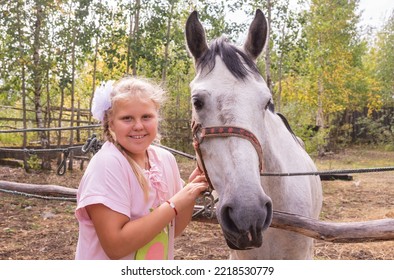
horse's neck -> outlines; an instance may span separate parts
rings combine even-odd
[[[297,141],[293,135],[286,126],[281,118],[274,113],[268,112],[265,121],[265,125],[264,132],[265,130],[263,150],[266,172],[294,172],[297,167],[295,163],[302,161],[305,156],[305,152],[302,147]]]
[[[288,130],[280,118],[271,113],[266,117],[265,130],[267,130],[263,148],[265,172],[272,172],[285,173],[300,172],[315,171],[316,167],[311,159],[300,144],[295,140],[293,136]],[[318,184],[316,177],[304,176],[283,177],[275,176],[261,176],[262,185],[267,195],[271,197],[275,210],[288,211],[305,215],[311,215],[313,209],[318,209],[319,202],[315,203],[310,201],[310,197],[319,197],[320,195],[313,190],[313,186]]]

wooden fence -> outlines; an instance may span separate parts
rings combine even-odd
[[[273,219],[270,227],[281,229],[298,233],[312,238],[335,243],[349,243],[370,242],[394,240],[394,219],[387,219],[373,220],[362,222],[357,222],[339,223],[322,221],[279,211],[273,211]],[[53,198],[60,197],[69,200],[76,201],[76,189],[53,185],[44,185],[17,183],[5,181],[0,181],[0,189],[8,191],[11,193],[23,193],[41,196],[41,198],[47,198],[51,195]],[[218,222],[215,216],[207,218],[202,215],[199,216],[194,216],[195,221],[214,223]],[[194,212],[198,211],[202,206],[196,205]],[[209,209],[212,211],[215,209]]]
[[[361,111],[346,111],[338,117],[337,126],[338,128],[332,131],[332,135],[333,139],[346,138],[349,143],[354,143],[357,141],[367,141],[372,137],[371,141],[376,141],[376,136],[369,130],[374,129],[363,120],[367,119],[377,127],[385,128],[393,136],[394,126],[394,107],[383,108],[379,111],[374,111],[370,115],[367,108]],[[74,108],[75,116],[73,122],[71,119],[71,108],[63,108],[63,118],[60,122],[61,126],[73,125],[75,130],[74,139],[73,143],[69,142],[71,132],[47,131],[47,135],[50,147],[59,147],[62,145],[74,145],[83,144],[90,136],[94,131],[100,139],[100,128],[95,129],[79,129],[82,126],[95,124],[90,121],[90,114],[89,110],[78,108]],[[170,147],[177,150],[192,154],[193,152],[190,118],[175,118],[165,118],[160,123],[159,131],[162,137],[161,141],[163,145]],[[13,117],[0,117],[0,143],[0,147],[6,147],[2,140],[2,132],[6,131],[1,129],[4,128],[11,130],[19,127],[22,119]],[[45,123],[53,127],[59,126],[59,120],[55,117],[58,117],[60,108],[52,107],[51,114],[46,114],[52,118],[47,119]],[[29,147],[32,149],[34,144],[39,144],[38,134],[36,139],[34,136],[29,136]],[[12,146],[17,147],[22,147],[22,136],[14,138],[17,140],[12,142]],[[1,110],[22,110],[19,108],[5,106],[0,106]],[[29,125],[33,126],[34,123],[32,119]],[[0,153],[0,158],[4,158],[5,156]],[[378,129],[375,133],[380,133]],[[346,131],[342,128],[347,127]]]

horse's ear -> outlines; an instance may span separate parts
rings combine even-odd
[[[196,11],[193,11],[189,16],[186,23],[185,33],[187,44],[189,51],[192,55],[196,61],[208,50],[208,46],[206,40],[205,32],[203,27],[198,18],[198,15]]]
[[[268,29],[266,19],[263,13],[260,9],[257,9],[253,20],[250,26],[247,38],[245,43],[243,47],[245,51],[250,57],[251,59],[256,60],[263,50],[266,42]]]

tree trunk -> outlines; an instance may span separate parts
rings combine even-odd
[[[59,113],[58,122],[58,127],[61,127],[62,125],[63,110],[64,102],[65,91],[65,87],[61,82],[60,90],[61,94],[60,99]],[[62,132],[60,129],[58,132],[57,147],[60,147],[61,145]]]
[[[97,62],[98,52],[99,42],[100,38],[98,34],[97,34],[95,46],[94,56],[93,65],[92,89],[92,93],[90,97],[89,106],[89,111],[91,112],[92,106],[93,96],[94,98],[94,93],[96,89],[96,82],[97,66]],[[89,115],[89,124],[90,124],[92,120],[92,116],[90,113]]]
[[[268,30],[266,46],[265,54],[265,58],[266,78],[266,82],[269,89],[272,95],[273,95],[272,81],[271,72],[271,67],[270,48],[270,43],[271,23],[271,16],[272,4],[271,0],[267,0],[267,12]]]
[[[41,4],[39,0],[37,0],[35,4],[36,18],[34,25],[33,38],[34,36],[33,47],[33,69],[32,73],[33,79],[33,88],[34,96],[33,100],[35,108],[36,114],[36,122],[38,128],[44,128],[42,107],[41,103],[42,81],[42,68],[40,55],[40,51],[41,45],[40,38],[42,23],[43,16],[43,12]],[[40,131],[39,134],[42,149],[48,148],[49,144],[45,131]],[[42,169],[50,169],[50,162],[44,155],[42,163]]]
[[[134,51],[132,55],[132,72],[133,76],[136,76],[137,74],[137,65],[136,60],[137,62],[137,57],[136,52],[138,48],[137,48],[139,41],[139,23],[140,11],[141,7],[140,0],[136,0],[136,7],[133,33],[133,41]]]
[[[60,82],[60,94],[61,92],[60,101],[59,111],[58,122],[58,127],[61,127],[62,125],[63,109],[64,105],[65,89],[65,84],[64,82]],[[60,148],[61,146],[62,134],[62,130],[57,131],[57,133],[58,138],[57,139],[57,147]],[[57,158],[57,166],[59,166],[62,160],[62,156],[60,153]],[[65,70],[63,70],[63,75],[65,75]],[[66,56],[65,54],[65,58],[66,60]]]
[[[26,66],[25,68],[26,63],[24,49],[23,44],[24,46],[21,27],[22,25],[20,14],[20,13],[25,10],[21,6],[22,1],[18,1],[17,6],[18,4],[17,13],[17,21],[18,37],[20,52],[21,78],[22,100],[22,105],[23,113],[22,111],[23,125],[23,129],[27,129],[27,118],[26,114],[27,110],[26,101]],[[27,159],[27,155],[28,154],[24,153],[23,160],[23,164],[26,171],[28,172],[30,168]],[[23,148],[24,150],[27,146],[27,134],[25,130],[23,133]]]
[[[77,127],[80,127],[81,125],[81,108],[80,101],[78,98],[77,107],[77,115],[76,119],[77,121]],[[76,131],[76,142],[79,143],[81,142],[80,128],[77,128]]]
[[[282,74],[283,67],[283,63],[284,53],[283,50],[280,54],[279,60],[278,79],[278,89],[276,93],[276,100],[275,107],[279,113],[281,110],[281,100],[282,84],[282,80],[283,72]],[[281,34],[282,32],[282,43],[281,41],[282,46],[283,46],[286,36],[287,35],[285,29],[286,24],[283,24]]]
[[[319,77],[318,80],[318,109],[316,119],[316,126],[323,128],[324,128],[324,123],[323,104],[323,95],[324,89],[323,82],[321,77]]]
[[[75,53],[76,39],[78,35],[77,33],[78,33],[76,28],[74,25],[72,35],[73,33],[72,39],[71,60],[72,69],[71,78],[71,112],[70,123],[70,127],[74,126],[75,104],[75,73],[76,65]],[[72,129],[71,128],[70,133],[69,145],[72,146],[74,141],[74,130]],[[73,155],[71,151],[69,158],[69,164],[68,169],[71,170],[73,169]],[[75,21],[73,24],[76,25]]]
[[[126,67],[126,74],[129,74],[130,72],[130,64],[132,53],[133,32],[133,14],[131,10],[129,19],[130,23],[129,24],[129,31],[127,43],[127,50]],[[132,0],[130,0],[130,4],[132,7]]]
[[[175,4],[175,1],[170,1],[170,6],[171,4],[170,11],[170,12],[168,16],[167,26],[166,39],[165,48],[164,59],[162,67],[162,83],[165,83],[167,74],[168,56],[169,56],[168,51],[169,53],[169,47],[171,39],[171,20],[173,16],[173,12]]]
[[[46,112],[46,118],[47,122],[46,123],[46,127],[50,128],[52,123],[53,119],[51,104],[50,90],[51,86],[50,76],[51,72],[51,66],[52,58],[54,53],[53,52],[54,47],[52,42],[48,39],[48,48],[47,46],[48,57],[46,75],[46,93],[47,97]],[[50,130],[47,133],[49,144],[51,144]],[[53,30],[52,33],[52,37],[56,36],[55,35]]]
[[[46,73],[46,100],[47,98],[46,107],[45,117],[46,121],[46,127],[51,127],[51,119],[52,121],[51,114],[50,94],[50,67],[52,51],[52,46],[51,42],[49,42],[48,51],[48,59]],[[50,135],[50,131],[48,131],[47,134],[48,142],[50,146],[51,140]]]

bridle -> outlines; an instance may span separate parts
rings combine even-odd
[[[205,138],[224,137],[236,137],[243,138],[249,141],[254,147],[258,155],[259,161],[259,171],[261,172],[263,169],[263,154],[261,145],[258,139],[253,133],[246,129],[240,127],[234,126],[220,126],[204,127],[199,123],[193,120],[192,124],[193,144],[197,157],[197,165],[200,170],[204,173],[206,178],[211,192],[214,188],[214,187],[208,175],[208,173],[203,160],[200,145]]]

